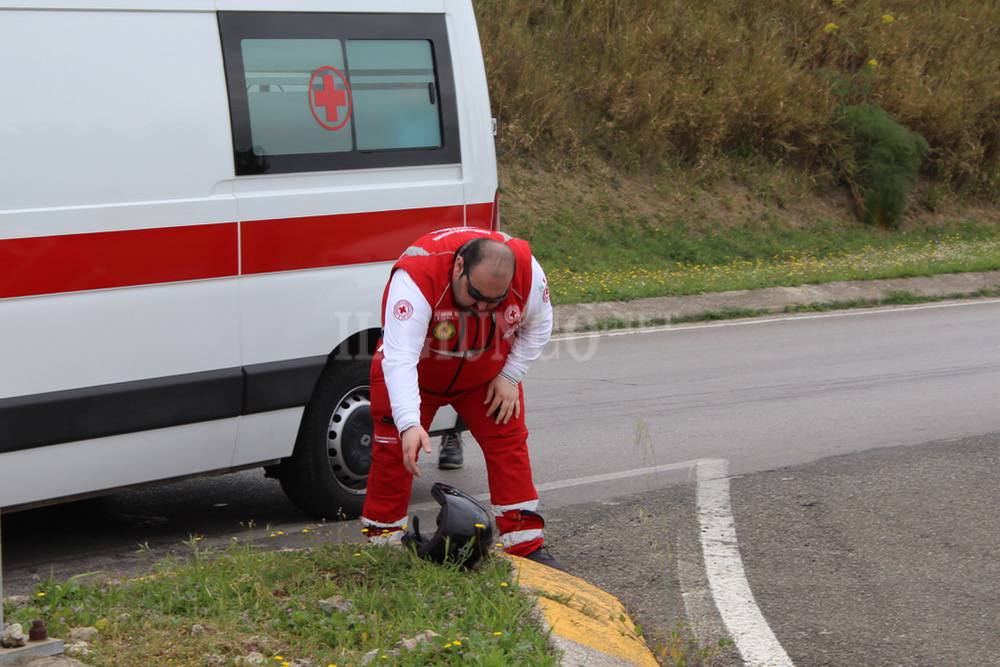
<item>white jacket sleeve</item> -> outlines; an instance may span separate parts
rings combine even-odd
[[[521,381],[528,369],[529,364],[538,358],[551,336],[553,321],[553,313],[550,301],[546,277],[539,263],[532,256],[532,287],[526,303],[524,314],[509,356],[501,373],[515,384]]]
[[[394,421],[399,433],[411,426],[420,424],[420,400],[417,367],[430,323],[433,310],[411,277],[403,270],[396,270],[390,281],[384,317],[382,368],[389,396]]]

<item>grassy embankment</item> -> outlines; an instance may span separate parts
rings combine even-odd
[[[275,667],[310,664],[316,667],[358,665],[368,651],[378,651],[371,663],[415,666],[473,664],[500,667],[513,664],[552,665],[558,664],[547,643],[547,637],[532,617],[533,600],[507,583],[508,564],[497,557],[473,574],[428,563],[399,548],[327,545],[306,551],[266,551],[240,544],[220,553],[208,554],[192,539],[190,558],[161,560],[149,575],[127,580],[112,580],[98,573],[61,581],[41,582],[27,605],[5,607],[5,620],[29,626],[32,618],[46,619],[51,635],[65,637],[68,628],[92,626],[101,631],[83,660],[94,666],[151,665],[192,666],[231,665],[256,651]],[[410,650],[393,650],[399,641],[419,635],[429,629],[441,635]],[[338,595],[340,609],[320,604]]]
[[[595,0],[587,3],[480,0],[477,6],[495,112],[499,118],[503,226],[529,239],[549,272],[555,301],[565,303],[857,279],[899,277],[1000,268],[1000,20],[1000,4],[968,1],[947,4],[856,1],[751,3]],[[896,230],[860,223],[846,181],[851,165],[850,138],[835,120],[845,104],[876,102],[931,144],[907,212]]]

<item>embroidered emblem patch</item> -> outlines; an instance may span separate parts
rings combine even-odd
[[[450,321],[441,321],[433,327],[433,336],[438,340],[443,341],[452,339],[456,333],[456,327],[454,323]]]
[[[516,304],[512,304],[506,308],[504,315],[505,319],[508,324],[513,324],[519,321],[521,317],[521,310]]]
[[[408,320],[413,314],[413,305],[408,301],[404,299],[397,301],[393,308],[393,314],[396,319],[400,321]]]

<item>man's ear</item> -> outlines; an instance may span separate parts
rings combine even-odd
[[[453,273],[453,279],[458,280],[461,275],[464,268],[464,257],[458,256],[455,260],[454,264]]]

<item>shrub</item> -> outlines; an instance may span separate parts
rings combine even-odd
[[[889,113],[877,105],[866,103],[843,107],[838,124],[848,135],[850,159],[846,161],[845,174],[851,186],[861,217],[870,223],[888,227],[897,226],[906,204],[907,197],[916,182],[921,162],[929,147],[926,140],[900,123]]]

